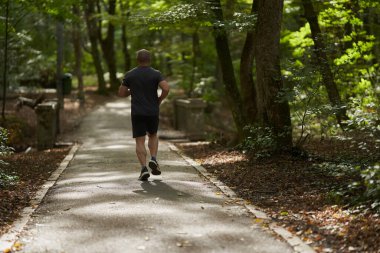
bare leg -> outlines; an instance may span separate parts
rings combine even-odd
[[[141,136],[143,137],[139,137],[135,138],[136,144],[136,153],[139,161],[141,165],[142,166],[146,166],[146,160],[147,152],[145,146],[145,136]]]
[[[155,134],[149,134],[148,137],[149,137],[148,142],[148,146],[150,153],[151,156],[153,157],[157,157],[158,147],[158,138],[157,133]]]

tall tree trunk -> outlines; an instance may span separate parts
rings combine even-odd
[[[84,0],[85,20],[86,18],[87,29],[91,47],[91,53],[96,72],[98,81],[98,93],[103,94],[106,92],[106,84],[104,78],[104,73],[101,61],[101,59],[98,47],[98,35],[97,31],[98,31],[96,18],[94,18],[95,10],[95,4],[93,0]]]
[[[243,129],[246,124],[243,111],[243,105],[241,97],[239,92],[232,62],[227,34],[224,28],[215,26],[214,29],[214,37],[215,41],[216,49],[222,72],[227,101],[231,110],[238,133],[238,137],[241,141],[243,137]],[[220,0],[210,0],[206,1],[218,21],[223,21],[223,12],[221,6]]]
[[[255,34],[255,30],[253,27],[252,30],[248,31],[246,37],[244,46],[242,52],[240,62],[240,81],[242,98],[244,106],[245,117],[246,117],[248,123],[252,124],[256,122],[257,118],[256,89],[255,84],[253,78],[253,73],[254,53],[255,45],[254,40]],[[257,0],[253,0],[251,14],[257,13]]]
[[[126,71],[130,69],[131,67],[131,56],[128,49],[128,45],[127,28],[125,23],[123,23],[122,28],[121,40],[122,44],[122,49],[124,61],[124,70]],[[126,5],[123,4],[123,1],[120,1],[120,8],[124,19],[127,19],[129,15],[129,1],[126,2]]]
[[[318,21],[318,17],[315,11],[311,0],[301,0],[304,8],[305,16],[310,26],[312,38],[314,42],[314,52],[316,56],[319,70],[322,76],[323,83],[326,88],[331,105],[337,109],[335,113],[338,123],[342,126],[346,125],[344,123],[348,118],[346,113],[346,109],[344,105],[341,100],[340,96],[339,91],[335,82],[334,78],[329,62],[326,52],[326,48]]]
[[[2,117],[3,123],[5,120],[5,110],[7,94],[7,90],[8,76],[7,77],[8,71],[8,50],[9,30],[9,10],[10,0],[7,0],[5,8],[6,8],[5,23],[5,28],[4,32],[5,37],[4,44],[4,58],[3,65],[4,63],[3,72],[3,80],[2,99],[3,99],[2,104]]]
[[[117,72],[116,65],[116,61],[114,45],[115,35],[115,27],[112,22],[108,22],[107,31],[107,35],[103,40],[102,35],[102,29],[100,25],[98,28],[98,35],[102,50],[104,59],[105,59],[108,68],[110,80],[110,90],[117,90],[120,84],[119,80],[117,79],[116,72]],[[116,0],[108,0],[108,6],[107,11],[109,15],[114,16],[116,8]],[[100,10],[99,11],[100,14]]]
[[[200,45],[199,36],[197,31],[195,31],[192,35],[192,73],[190,81],[190,92],[189,97],[191,97],[193,93],[194,88],[196,71],[197,67],[197,60],[200,56]]]
[[[131,67],[131,57],[128,48],[128,40],[126,30],[126,26],[124,23],[122,26],[122,49],[124,57],[124,65],[125,71],[129,70]]]
[[[78,82],[78,95],[77,95],[80,102],[80,106],[83,107],[85,102],[84,90],[82,70],[82,60],[83,56],[82,47],[82,43],[81,26],[79,22],[75,22],[73,25],[72,40],[74,49],[75,59],[75,75],[77,76]],[[73,7],[73,14],[78,17],[80,17],[81,13],[80,12],[80,8],[78,4],[74,4]]]
[[[63,87],[62,76],[63,78],[63,67],[64,47],[64,26],[63,21],[59,20],[57,21],[56,30],[57,51],[56,73],[56,83],[58,102],[59,104],[59,108],[63,109],[64,108]]]
[[[292,145],[291,122],[290,115],[290,111],[288,103],[284,97],[280,97],[280,93],[283,89],[283,83],[280,66],[280,35],[282,20],[283,4],[284,0],[258,0],[258,17],[256,29],[256,50],[255,54],[256,58],[257,94],[257,99],[258,117],[262,125],[270,127],[274,131],[279,149],[289,149]]]
[[[225,11],[225,18],[227,19],[231,19],[233,18],[236,2],[236,0],[226,0]]]

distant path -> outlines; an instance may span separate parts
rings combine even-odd
[[[170,151],[166,143],[161,142],[158,158],[163,172],[162,176],[151,176],[150,181],[143,183],[137,180],[139,169],[134,149],[134,141],[131,137],[130,112],[129,103],[125,100],[117,100],[100,107],[85,118],[76,135],[83,143],[70,165],[61,176],[56,185],[52,187],[24,231],[20,240],[24,246],[22,252],[31,253],[68,253],[79,252],[83,253],[110,252],[114,253],[147,252],[161,253],[174,252],[213,252],[217,253],[224,252],[234,253],[247,252],[274,252],[285,253],[293,251],[287,244],[279,241],[260,228],[244,208],[238,205],[225,203],[228,198],[220,194],[215,186],[201,178],[191,166],[174,152]]]

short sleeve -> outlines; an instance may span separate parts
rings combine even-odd
[[[158,83],[160,83],[160,82],[165,80],[165,79],[161,72],[159,70],[158,72]]]
[[[128,83],[128,78],[127,73],[122,80],[122,85],[128,87],[129,88],[130,87]]]

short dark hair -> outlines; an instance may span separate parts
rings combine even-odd
[[[151,55],[149,51],[145,49],[142,49],[137,51],[137,62],[140,63],[150,63],[151,59]]]

